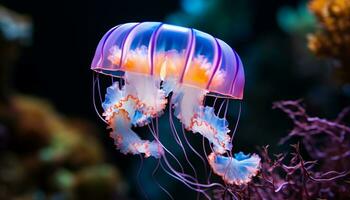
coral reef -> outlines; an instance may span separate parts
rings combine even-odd
[[[81,119],[72,119],[64,117],[57,113],[53,107],[46,101],[37,98],[20,95],[12,95],[9,99],[9,104],[4,104],[0,103],[0,124],[3,128],[2,138],[3,142],[0,153],[0,171],[3,172],[0,176],[0,186],[2,190],[0,193],[0,199],[14,199],[19,198],[23,199],[48,198],[83,199],[112,199],[116,197],[122,198],[121,194],[124,188],[122,179],[117,169],[105,162],[104,151],[97,138],[97,131],[92,125]]]
[[[320,28],[314,33],[309,35],[308,38],[309,42],[308,43],[309,49],[318,56],[323,57],[334,59],[340,63],[341,69],[338,73],[341,79],[349,81],[350,67],[350,0],[312,0],[309,4],[309,9],[314,13],[320,24]]]
[[[275,154],[273,159],[268,152],[268,146],[263,147],[260,152],[262,159],[261,171],[253,181],[244,186],[231,186],[224,190],[215,190],[214,195],[216,199],[287,199],[350,199],[350,186],[349,182],[350,174],[349,168],[350,164],[350,128],[344,121],[350,112],[350,107],[344,109],[335,120],[328,120],[309,116],[301,104],[302,100],[286,101],[275,102],[273,106],[285,112],[294,123],[294,127],[285,138],[280,141],[284,144],[293,138],[297,138],[302,142],[292,145],[293,150],[288,153]]]

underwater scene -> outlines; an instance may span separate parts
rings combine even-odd
[[[201,200],[279,200],[350,199],[350,0],[303,0],[269,1],[247,0],[162,0],[144,1],[140,0],[36,1],[0,0],[0,200],[164,200],[192,199]]]

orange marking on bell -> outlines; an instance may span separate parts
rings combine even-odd
[[[181,54],[175,51],[169,51],[167,52],[161,52],[156,54],[154,60],[154,69],[155,75],[159,75],[160,79],[164,81],[167,76],[179,77],[183,68],[185,61]],[[201,88],[205,88],[211,76],[211,63],[206,60],[206,59],[199,55],[188,62],[190,62],[189,66],[186,70],[186,73],[184,77],[184,82],[193,84]],[[134,49],[136,50],[129,51],[128,54],[123,61],[121,68],[127,71],[140,73],[143,74],[150,74],[150,68],[147,55],[139,49]],[[112,49],[109,58],[112,64],[117,64],[120,57],[118,49]],[[217,77],[214,77],[213,84],[216,85],[223,81]]]
[[[161,66],[160,73],[160,78],[163,82],[165,78],[166,76],[166,74],[167,70],[166,72],[167,64],[167,56],[166,56],[164,61]]]

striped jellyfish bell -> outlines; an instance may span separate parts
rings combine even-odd
[[[242,62],[238,55],[231,47],[221,40],[214,37],[208,34],[194,29],[160,23],[161,22],[145,22],[141,23],[128,23],[117,26],[109,30],[99,42],[93,61],[91,65],[91,69],[97,72],[112,76],[123,77],[125,72],[136,73],[163,79],[167,78],[175,78],[179,83],[204,89],[217,96],[235,99],[242,99],[244,86],[244,72]]]

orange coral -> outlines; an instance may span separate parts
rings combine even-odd
[[[314,13],[318,20],[321,26],[319,30],[309,36],[308,46],[311,51],[316,55],[322,57],[332,58],[337,60],[341,62],[342,67],[341,74],[346,76],[350,70],[350,4],[350,0],[312,0],[309,4],[309,9]]]

